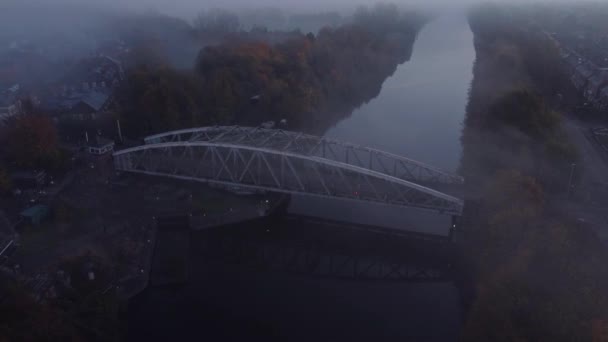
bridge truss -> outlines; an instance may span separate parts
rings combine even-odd
[[[417,161],[379,150],[331,139],[291,131],[237,126],[214,126],[173,131],[155,135],[144,138],[147,144],[178,142],[206,142],[219,144],[223,143],[268,149],[276,151],[326,159],[381,173],[393,177],[418,183],[433,184],[463,184],[463,178]]]
[[[432,189],[422,184],[442,183],[455,184],[461,183],[463,179],[418,162],[376,150],[317,137],[285,131],[233,126],[229,127],[211,127],[171,132],[146,138],[146,145],[120,151],[114,154],[115,166],[117,170],[212,183],[237,186],[242,188],[363,201],[434,210],[444,214],[461,215],[464,206],[461,200]]]

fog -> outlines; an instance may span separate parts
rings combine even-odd
[[[108,0],[101,2],[94,0],[4,0],[5,6],[14,5],[48,5],[57,6],[63,4],[85,7],[140,10],[149,10],[187,18],[191,18],[197,11],[207,8],[219,7],[230,9],[241,9],[265,7],[271,7],[289,11],[314,11],[325,10],[348,11],[361,5],[367,5],[383,1],[369,0],[333,0],[329,1],[317,0],[302,1],[298,0],[257,0],[253,1],[243,0],[170,0]],[[489,2],[484,0],[398,0],[390,1],[401,5],[437,9],[456,9],[466,7],[478,2]],[[490,2],[505,3],[530,3],[533,1],[519,0],[495,0]],[[574,0],[543,0],[542,3],[578,3]]]

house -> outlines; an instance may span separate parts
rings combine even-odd
[[[115,61],[124,60],[130,51],[130,50],[125,41],[118,39],[105,39],[97,42],[96,55],[103,57],[109,58]],[[119,61],[118,65],[122,68],[122,65]]]
[[[1,93],[0,94],[0,127],[6,125],[9,121],[17,116],[21,113],[21,102],[18,98],[20,88],[20,84],[16,84]]]
[[[115,144],[113,140],[107,139],[98,136],[87,144],[87,149],[90,154],[100,156],[109,153],[111,153],[114,149]]]
[[[65,103],[69,108],[64,115],[74,120],[95,120],[100,113],[108,109],[110,102],[110,95],[106,92],[93,90],[76,95],[70,98]]]
[[[586,88],[589,79],[595,72],[595,68],[591,64],[587,62],[583,62],[576,67],[574,74],[572,77],[572,81],[576,88],[582,91]]]
[[[50,210],[48,206],[44,205],[35,205],[37,206],[30,207],[26,209],[20,213],[21,218],[26,222],[30,224],[37,225],[41,223],[45,219],[49,216]]]
[[[597,102],[599,99],[600,91],[608,82],[608,78],[605,72],[598,72],[589,78],[587,84],[584,94],[587,101],[592,102]]]
[[[67,95],[59,97],[51,97],[44,101],[43,107],[54,115],[57,121],[67,122],[96,120],[103,117],[109,110],[113,102],[108,90],[99,89],[99,90],[76,90],[64,93]]]
[[[111,57],[101,55],[96,57],[86,58],[79,61],[62,80],[61,83],[65,86],[78,87],[82,87],[86,90],[103,89],[117,86],[125,79],[125,74],[121,62]]]

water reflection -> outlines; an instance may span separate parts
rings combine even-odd
[[[468,99],[468,91],[472,78],[472,69],[475,56],[472,33],[464,16],[445,16],[437,19],[428,25],[421,31],[415,44],[411,61],[400,65],[394,75],[386,80],[378,97],[353,112],[350,117],[340,122],[327,132],[325,136],[374,147],[415,159],[449,171],[456,171],[462,150],[460,143],[461,125],[464,119],[465,110]]]

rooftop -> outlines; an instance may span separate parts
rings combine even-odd
[[[62,99],[52,99],[47,102],[47,106],[57,109],[70,109],[80,102],[84,103],[92,108],[96,111],[100,111],[107,102],[110,96],[109,93],[96,90],[91,90],[84,92],[78,92],[74,93],[67,97]]]
[[[37,206],[30,207],[22,211],[20,215],[24,217],[38,217],[43,216],[47,214],[49,210],[48,206],[42,205],[35,205]]]
[[[14,85],[9,88],[8,87],[8,91],[12,93],[16,93],[20,88],[20,84],[16,84]]]
[[[109,94],[97,91],[91,91],[87,93],[81,98],[81,101],[88,105],[92,108],[97,111],[100,111],[107,102],[109,97]]]

